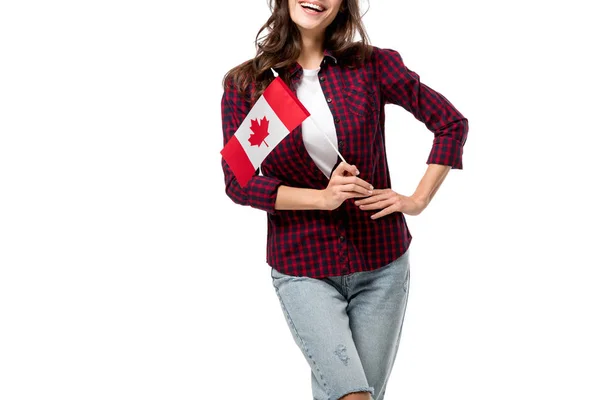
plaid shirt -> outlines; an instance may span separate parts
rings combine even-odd
[[[301,124],[276,146],[261,165],[262,175],[256,173],[245,188],[241,188],[226,162],[222,161],[227,195],[237,204],[245,205],[266,211],[268,229],[266,259],[267,264],[285,274],[321,278],[377,269],[388,264],[403,254],[409,247],[411,236],[402,213],[397,212],[375,220],[370,219],[371,213],[360,210],[350,198],[334,211],[310,210],[274,210],[278,185],[304,188],[325,189],[329,181],[315,164],[303,145]],[[355,164],[360,172],[360,177],[379,189],[392,188],[385,149],[384,120],[384,104],[396,104],[410,112],[434,134],[432,149],[426,162],[462,169],[462,151],[468,133],[468,121],[446,98],[421,82],[418,74],[408,69],[397,51],[373,47],[373,55],[362,67],[346,68],[338,64],[330,51],[326,50],[319,74],[319,80],[335,122],[339,151],[350,164]],[[224,145],[232,137],[252,106],[232,89],[225,89],[221,103]],[[291,68],[292,89],[294,93],[302,75],[302,67],[296,62]]]

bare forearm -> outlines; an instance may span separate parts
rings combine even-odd
[[[427,169],[412,197],[419,201],[424,202],[425,205],[428,205],[441,185],[451,168],[450,166],[435,164],[429,164]]]
[[[401,212],[408,215],[418,215],[425,209],[435,194],[451,168],[450,166],[435,164],[429,164],[425,173],[413,195],[409,196],[405,196],[397,193],[389,188],[373,190],[373,196],[355,201],[355,204],[365,211],[380,210],[371,216],[372,219],[377,219],[395,212]]]
[[[364,197],[372,194],[373,186],[369,183],[358,177],[359,172],[355,165],[350,165],[342,161],[332,172],[327,188],[321,190],[305,188],[298,188],[282,185],[278,187],[277,195],[274,208],[277,210],[333,210],[337,208],[345,201],[351,198]]]
[[[281,185],[278,189],[275,205],[275,210],[300,210],[323,209],[322,202],[323,198],[321,190],[304,188],[298,188]]]

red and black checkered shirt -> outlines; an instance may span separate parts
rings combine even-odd
[[[285,274],[321,278],[377,269],[400,257],[408,248],[411,238],[403,213],[397,212],[375,220],[370,219],[371,213],[362,211],[349,200],[333,211],[311,210],[275,210],[274,206],[279,185],[303,188],[325,189],[329,181],[315,164],[305,148],[300,125],[276,146],[261,165],[262,175],[256,174],[243,189],[226,163],[222,161],[227,195],[237,204],[245,205],[266,211],[268,226],[266,260],[268,265]],[[390,188],[391,184],[385,148],[384,125],[384,104],[396,104],[410,112],[434,134],[433,145],[427,163],[440,164],[462,169],[462,150],[467,137],[468,121],[444,96],[420,82],[419,75],[406,67],[399,53],[395,50],[373,47],[373,56],[359,68],[349,68],[339,65],[332,53],[326,50],[319,74],[319,80],[334,119],[340,152],[349,163],[358,166],[360,177],[379,189]],[[232,137],[252,106],[232,89],[225,89],[221,102],[224,145]],[[302,75],[302,67],[296,62],[291,68],[291,88],[294,93]]]

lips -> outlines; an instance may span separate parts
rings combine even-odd
[[[306,11],[312,14],[313,13],[319,13],[323,12],[326,9],[324,5],[318,2],[314,1],[299,1],[298,4]]]

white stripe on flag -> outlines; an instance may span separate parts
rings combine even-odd
[[[256,170],[261,163],[274,148],[277,145],[289,134],[288,130],[283,124],[262,95],[257,101],[238,129],[235,135],[248,156]],[[255,124],[259,124],[265,117],[268,121],[268,135],[260,145],[251,145],[249,138],[254,133],[251,129],[252,120],[256,120]]]

